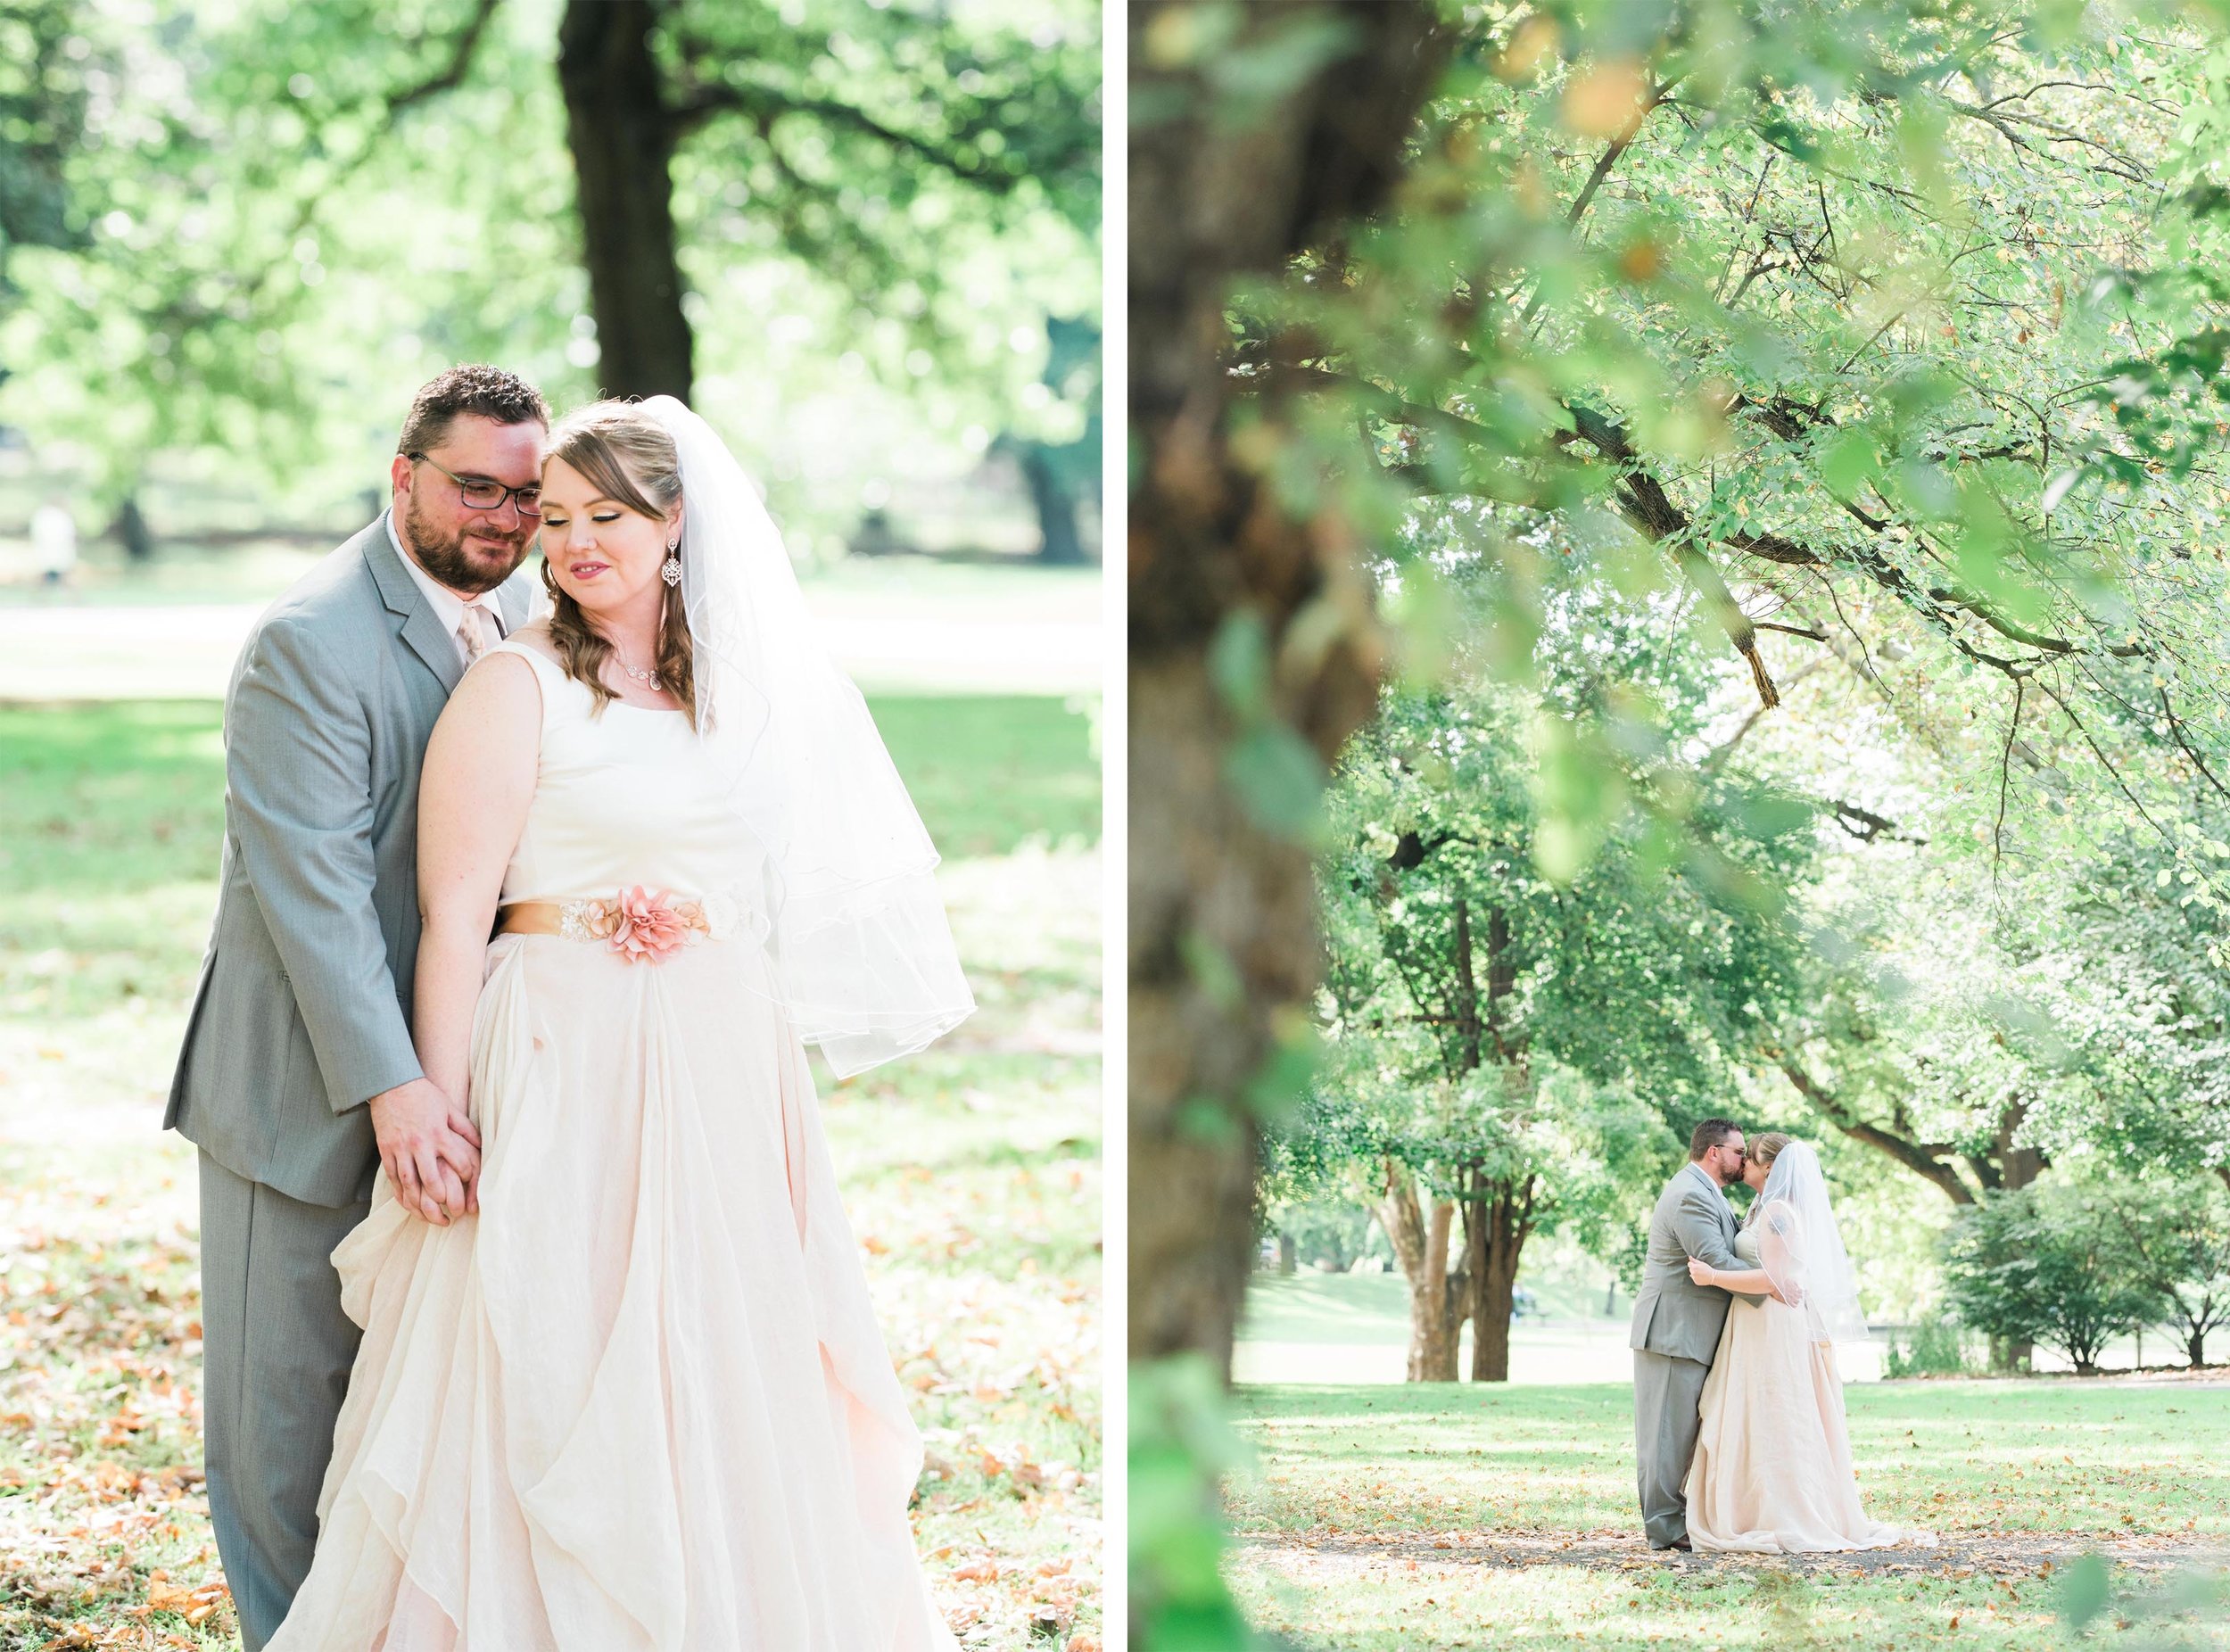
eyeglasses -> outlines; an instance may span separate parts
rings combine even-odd
[[[512,488],[489,478],[458,476],[420,450],[404,454],[408,459],[427,463],[456,483],[464,505],[472,509],[491,512],[501,508],[507,500],[516,500],[518,512],[524,517],[540,519],[539,483]]]

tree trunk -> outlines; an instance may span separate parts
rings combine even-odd
[[[1412,1333],[1405,1378],[1408,1382],[1456,1382],[1458,1378],[1461,1317],[1457,1309],[1460,1285],[1446,1270],[1447,1246],[1454,1226],[1455,1208],[1451,1201],[1436,1201],[1427,1227],[1425,1269],[1411,1278]]]
[[[1465,1251],[1464,1272],[1467,1287],[1464,1317],[1473,1327],[1471,1381],[1485,1380],[1483,1362],[1489,1344],[1488,1301],[1491,1294],[1489,1260],[1491,1247],[1483,1202],[1487,1185],[1483,1172],[1474,1168],[1464,1170],[1462,1183],[1466,1194],[1461,1210]]]
[[[1389,1161],[1384,1168],[1384,1190],[1377,1213],[1409,1286],[1411,1333],[1405,1378],[1408,1382],[1452,1382],[1458,1380],[1461,1317],[1458,1310],[1461,1287],[1447,1272],[1448,1248],[1455,1218],[1455,1203],[1446,1200],[1435,1201],[1428,1215],[1421,1207],[1414,1181],[1406,1168]]]
[[[2044,1157],[2038,1150],[2014,1146],[2014,1137],[2026,1115],[2026,1103],[2015,1099],[2003,1111],[1995,1141],[1996,1156],[2003,1190],[2015,1193],[2035,1182],[2044,1167]],[[2030,1340],[2018,1340],[2008,1342],[2006,1370],[2034,1369],[2035,1344]],[[2077,1374],[2090,1374],[2079,1361],[2077,1365]]]
[[[1297,1270],[1297,1247],[1293,1239],[1290,1235],[1279,1235],[1277,1242],[1277,1272],[1283,1276],[1293,1276]]]
[[[142,564],[152,559],[154,553],[153,538],[135,492],[126,492],[119,506],[111,530],[120,541],[128,560]]]
[[[672,209],[671,162],[676,131],[648,41],[657,14],[652,0],[568,0],[558,30],[558,78],[563,94],[599,352],[599,382],[606,396],[666,394],[688,401],[692,392],[692,334],[683,311]]]
[[[1022,443],[1017,456],[1039,523],[1040,542],[1036,559],[1046,565],[1074,566],[1086,562],[1078,521],[1078,501],[1046,449],[1037,443]]]
[[[1477,1282],[1474,1316],[1473,1382],[1507,1382],[1509,1378],[1510,1334],[1515,1284],[1524,1244],[1530,1235],[1537,1180],[1529,1176],[1521,1187],[1501,1181],[1479,1180],[1477,1195],[1467,1207],[1473,1235],[1473,1264]]]
[[[1137,467],[1129,519],[1129,1343],[1136,1359],[1202,1351],[1225,1373],[1249,1266],[1256,1132],[1249,1094],[1284,1028],[1306,1012],[1318,979],[1311,856],[1299,832],[1265,825],[1228,782],[1226,756],[1240,730],[1207,665],[1210,648],[1231,620],[1249,615],[1265,629],[1276,664],[1268,707],[1327,760],[1372,711],[1383,666],[1358,546],[1335,518],[1296,517],[1227,445],[1226,411],[1238,389],[1222,361],[1226,297],[1235,277],[1280,269],[1295,252],[1380,201],[1404,165],[1404,145],[1441,61],[1434,8],[1411,0],[1250,0],[1224,55],[1332,21],[1343,29],[1341,52],[1232,129],[1215,101],[1210,62],[1170,63],[1147,42],[1187,36],[1187,4],[1170,0],[1130,10],[1134,83],[1171,98],[1179,112],[1131,127],[1130,397]],[[1342,635],[1311,627],[1307,648],[1286,648],[1287,632],[1301,611],[1354,616]],[[1228,970],[1194,970],[1202,954],[1219,957]],[[1273,434],[1283,415],[1263,409]]]
[[[1253,0],[1209,10],[1184,0],[1142,0],[1128,10],[1132,94],[1142,111],[1160,98],[1162,115],[1129,123],[1129,420],[1134,482],[1128,516],[1128,1347],[1141,1387],[1185,1380],[1178,1355],[1198,1353],[1228,1381],[1235,1325],[1249,1274],[1259,1108],[1285,1098],[1263,1084],[1270,1056],[1301,1036],[1320,976],[1312,859],[1301,822],[1242,797],[1229,760],[1243,726],[1232,695],[1210,669],[1210,648],[1237,624],[1251,624],[1268,646],[1268,692],[1244,706],[1262,733],[1293,731],[1326,764],[1374,709],[1384,662],[1360,546],[1335,508],[1287,508],[1255,467],[1232,450],[1225,306],[1235,280],[1282,270],[1296,252],[1379,202],[1402,171],[1407,140],[1445,52],[1436,7],[1422,0]],[[1178,1640],[1238,1644],[1238,1615],[1199,1538],[1219,1520],[1218,1460],[1185,1430],[1134,1408],[1131,1440],[1191,1468],[1190,1491],[1173,1496],[1167,1472],[1129,1580],[1133,1649]],[[1332,60],[1255,95],[1240,122],[1213,74],[1222,63],[1293,37],[1322,39],[1337,29]],[[1275,443],[1290,421],[1276,401],[1261,406],[1253,434]],[[1218,43],[1175,63],[1169,41]]]
[[[2204,1367],[2204,1331],[2193,1331],[2187,1341],[2187,1355],[2190,1366],[2194,1370]]]

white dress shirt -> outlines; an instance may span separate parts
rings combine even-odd
[[[470,601],[440,583],[424,568],[400,539],[391,508],[384,518],[388,536],[409,574],[425,595],[437,617],[456,645],[460,662],[469,665],[472,659],[459,633],[467,606],[481,609],[483,632],[490,648],[506,636],[498,606],[488,592]]]

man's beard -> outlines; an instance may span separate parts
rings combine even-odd
[[[404,515],[405,543],[426,572],[445,587],[469,596],[478,596],[500,585],[522,563],[533,541],[532,532],[522,529],[516,552],[498,569],[483,557],[476,558],[466,547],[467,532],[460,528],[443,540],[422,520],[413,498]]]

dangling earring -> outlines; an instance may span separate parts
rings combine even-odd
[[[682,577],[682,569],[677,552],[679,536],[678,533],[669,542],[669,554],[661,566],[661,576],[665,583],[670,588],[678,586]]]

